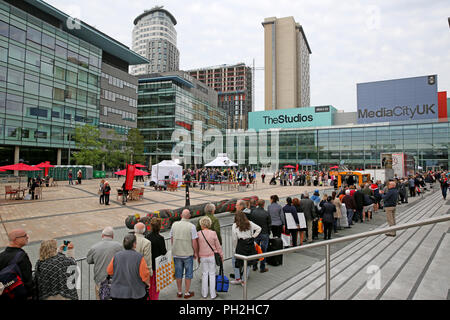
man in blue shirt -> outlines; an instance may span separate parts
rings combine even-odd
[[[396,189],[396,185],[395,181],[390,181],[388,185],[388,192],[385,194],[383,194],[383,191],[380,191],[382,198],[384,201],[384,206],[386,214],[387,220],[389,226],[393,226],[396,224],[395,219],[396,207],[398,200],[398,190]],[[386,236],[390,236],[395,237],[397,232],[394,231],[386,233]]]

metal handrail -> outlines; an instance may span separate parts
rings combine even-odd
[[[326,260],[325,264],[326,268],[326,300],[330,300],[330,245],[331,245],[347,241],[355,240],[372,236],[405,229],[448,221],[450,221],[450,214],[418,221],[412,222],[404,224],[371,231],[369,231],[353,235],[345,236],[339,239],[327,240],[323,242],[285,249],[278,250],[265,253],[248,256],[237,254],[236,253],[234,258],[244,260],[244,272],[243,279],[247,279],[247,266],[249,260],[255,260],[287,253],[297,252],[301,250],[319,247],[326,246]],[[243,300],[247,300],[247,285],[248,281],[244,281]]]

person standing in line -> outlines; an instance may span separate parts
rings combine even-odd
[[[86,257],[86,262],[89,264],[94,264],[94,271],[95,291],[97,300],[100,300],[99,293],[100,284],[108,277],[107,270],[108,265],[116,253],[124,249],[123,248],[122,245],[116,241],[113,241],[114,237],[114,229],[109,226],[104,228],[101,235],[101,241],[93,245],[89,250]]]
[[[232,234],[233,252],[244,255],[257,254],[254,244],[254,240],[261,233],[261,227],[249,220],[244,212],[242,210],[244,209],[237,209],[234,222],[232,226]],[[244,285],[247,279],[240,279],[245,276],[243,271],[241,275],[240,268],[244,265],[243,261],[235,258],[234,262],[235,280],[232,280],[230,283],[235,285],[240,284]],[[248,261],[247,268],[247,278],[249,274],[251,266],[258,262],[253,260],[254,261]],[[240,204],[239,207],[242,208],[244,204]],[[238,208],[238,204],[240,199],[237,204],[237,208]]]
[[[353,193],[353,197],[355,201],[356,206],[355,211],[355,222],[358,222],[358,219],[361,224],[363,222],[363,218],[364,198],[364,194],[361,190],[360,186],[358,185],[354,194]]]
[[[222,244],[222,241],[220,229],[220,223],[218,219],[214,215],[216,208],[214,204],[210,203],[208,203],[205,207],[204,212],[205,210],[205,216],[209,217],[211,221],[211,226],[209,227],[208,228],[216,232],[220,244]],[[200,220],[198,220],[196,228],[197,232],[201,230]]]
[[[253,210],[250,216],[250,220],[256,224],[261,227],[261,231],[257,238],[256,236],[255,242],[260,246],[263,253],[266,253],[268,248],[269,242],[269,237],[272,223],[270,214],[264,209],[265,204],[265,200],[259,199],[257,203],[258,207]],[[266,261],[265,257],[260,263],[260,272],[263,273],[269,270],[265,267]],[[252,267],[255,272],[257,269],[257,264]]]
[[[384,191],[380,191],[382,198],[384,201],[384,206],[386,214],[387,220],[389,226],[393,226],[396,224],[395,215],[396,211],[396,207],[398,200],[398,190],[397,190],[395,181],[390,181],[388,184],[388,192],[384,195]],[[386,236],[390,236],[395,237],[397,232],[394,231],[386,233]]]
[[[441,190],[442,194],[444,200],[446,200],[447,192],[449,187],[448,180],[445,176],[442,176],[439,181],[440,183]]]
[[[266,176],[264,172],[261,174],[262,183],[264,183],[265,179]]]
[[[336,191],[333,191],[332,194],[332,202],[335,206],[336,207],[336,211],[334,214],[334,233],[338,233],[337,229],[338,230],[341,230],[340,224],[339,222],[342,215],[341,208],[342,205],[339,199],[336,195]]]
[[[268,207],[268,211],[271,219],[271,230],[274,238],[275,237],[281,237],[281,234],[285,225],[284,215],[282,207],[278,204],[279,198],[277,195],[272,195],[270,198],[271,203]]]
[[[309,195],[308,192],[304,192],[302,199],[300,201],[300,208],[304,214],[307,226],[307,233],[308,243],[311,243],[313,240],[313,222],[316,218],[316,208],[315,204],[313,200],[309,199]]]
[[[20,270],[21,278],[26,290],[25,296],[15,297],[16,300],[22,300],[31,299],[33,295],[34,291],[34,286],[32,274],[32,265],[28,255],[22,248],[28,244],[29,238],[25,230],[21,229],[13,229],[8,234],[8,245],[3,252],[0,253],[0,270],[1,270],[8,266],[13,259],[17,259],[16,263]],[[0,296],[0,301],[9,301],[8,297],[6,297],[6,293]]]
[[[332,202],[332,197],[327,197],[327,200],[322,204],[321,208],[320,215],[323,221],[324,227],[324,240],[330,240],[331,238],[331,233],[333,225],[334,219],[334,214],[336,211],[336,207]]]
[[[303,210],[300,204],[300,200],[298,198],[294,198],[292,201],[293,206],[296,208],[297,214],[298,215],[303,215],[304,218],[304,215]],[[304,240],[304,233],[307,228],[306,229],[300,228],[298,232],[299,232],[300,236],[300,245],[302,245]],[[306,219],[305,220],[306,222]]]
[[[124,250],[117,252],[112,259],[107,268],[107,273],[112,276],[111,291],[111,300],[144,300],[146,297],[146,288],[149,284],[150,273],[148,267],[142,254],[135,251],[136,245],[136,236],[133,234],[128,234],[124,237],[123,244]]]
[[[346,205],[348,224],[349,225],[347,228],[351,228],[350,226],[353,225],[353,221],[352,220],[355,208],[356,208],[356,206],[354,198],[350,195],[351,193],[349,189],[348,189],[346,190],[345,191],[345,195],[342,199],[341,202]]]
[[[71,276],[76,270],[77,264],[73,256],[73,244],[69,242],[68,246],[62,245],[57,250],[57,241],[55,239],[42,241],[41,243],[39,255],[39,259],[35,266],[35,281],[37,285],[38,300],[78,300],[78,295],[74,279],[70,281]],[[66,248],[67,256],[62,252]]]
[[[216,266],[215,253],[219,253],[223,263],[223,251],[217,236],[216,232],[210,229],[212,223],[209,217],[204,216],[199,221],[202,229],[197,233],[198,237],[198,261],[202,269],[202,287],[201,291],[202,297],[206,299],[208,295],[208,282],[209,284],[209,290],[211,299],[215,299],[217,296],[215,289]]]
[[[136,239],[136,246],[135,251],[143,255],[146,263],[148,267],[150,276],[152,276],[153,272],[152,267],[152,261],[151,242],[147,239],[144,236],[144,232],[146,231],[146,227],[143,222],[138,222],[140,223],[135,224],[134,228]]]
[[[194,296],[194,292],[190,290],[191,281],[193,277],[193,260],[198,257],[198,235],[195,226],[189,222],[191,215],[189,209],[183,209],[181,216],[181,220],[173,223],[170,233],[171,242],[172,244],[172,254],[175,266],[175,275],[177,286],[177,297],[179,298],[183,297],[182,288],[183,272],[185,275],[185,289],[184,298],[187,299]]]
[[[290,214],[295,222],[295,225],[290,227],[295,227],[293,228],[288,229],[291,236],[293,247],[297,246],[297,238],[298,232],[300,228],[299,221],[296,208],[292,204],[292,199],[293,198],[289,197],[285,200],[287,204],[283,207],[283,211],[285,215],[286,224],[286,228],[290,228],[287,224],[287,218]]]
[[[150,222],[151,229],[149,233],[145,237],[151,242],[152,262],[152,270],[154,270],[153,274],[150,278],[150,282],[149,295],[150,300],[159,300],[159,291],[157,291],[156,278],[156,264],[155,262],[156,258],[167,253],[164,237],[160,236],[160,231],[162,222],[161,218],[153,217]]]

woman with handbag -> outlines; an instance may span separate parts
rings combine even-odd
[[[223,251],[215,231],[210,230],[212,222],[210,218],[205,216],[201,218],[199,222],[202,229],[198,233],[198,261],[202,268],[202,297],[206,299],[208,294],[208,276],[209,278],[209,290],[211,299],[215,299],[217,296],[215,288],[216,269],[216,265],[219,266],[223,263]]]
[[[104,204],[104,187],[105,181],[106,180],[102,179],[99,186],[98,195],[100,196],[99,198],[99,202],[100,204]]]
[[[233,246],[235,253],[243,255],[252,255],[257,254],[254,240],[260,233],[262,229],[261,227],[250,221],[248,219],[246,215],[243,211],[240,210],[235,213],[235,221],[232,226],[232,234]],[[235,280],[231,281],[231,284],[245,284],[245,280],[241,280],[240,269],[244,264],[243,260],[235,259],[234,270],[235,268]],[[247,278],[250,271],[251,266],[258,263],[258,260],[252,260],[248,261],[247,268]]]

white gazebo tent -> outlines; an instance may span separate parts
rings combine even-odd
[[[183,173],[182,175],[183,168],[175,162],[171,160],[164,160],[157,164],[152,166],[151,181],[153,181],[157,184],[166,184],[161,180],[167,180],[178,181],[178,185],[182,184],[183,178]]]
[[[212,161],[205,165],[205,167],[229,167],[238,166],[238,164],[232,161],[228,158],[226,153],[219,153],[217,157]]]

